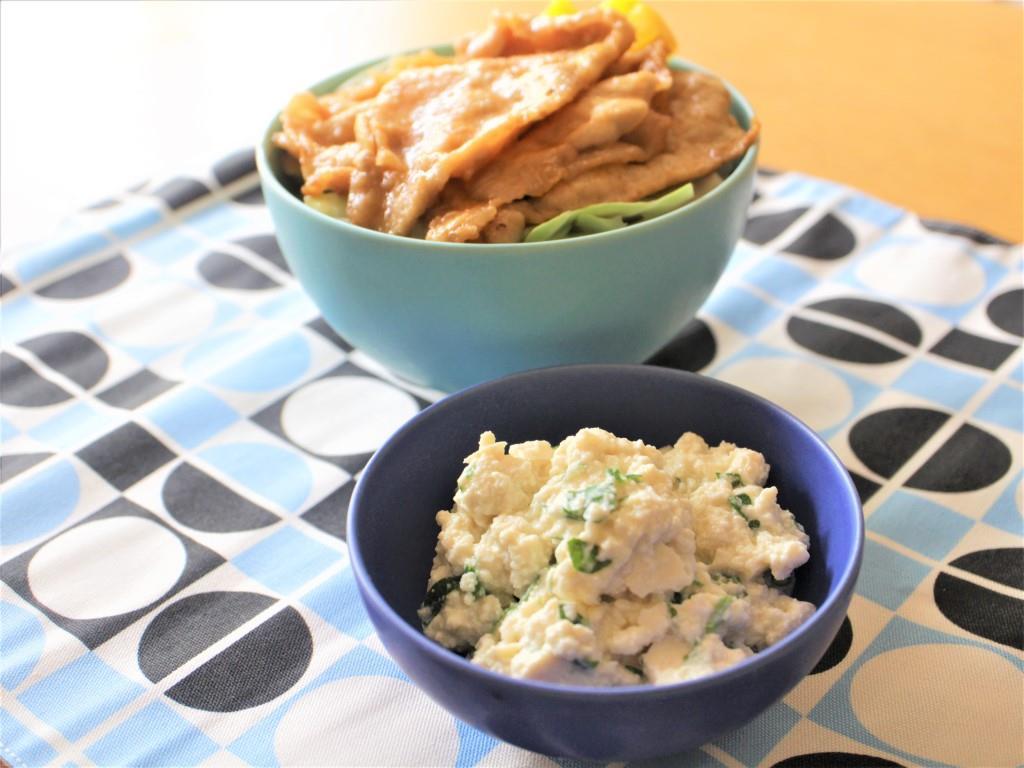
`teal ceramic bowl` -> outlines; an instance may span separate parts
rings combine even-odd
[[[636,363],[645,360],[673,337],[695,314],[720,277],[742,231],[752,193],[758,144],[751,146],[723,183],[700,199],[672,213],[616,231],[536,244],[452,244],[413,239],[364,229],[314,211],[286,187],[289,181],[281,170],[282,153],[270,141],[281,124],[275,118],[258,144],[257,163],[264,195],[286,261],[326,320],[341,336],[408,381],[449,392],[516,371],[569,363]],[[748,128],[754,113],[742,95],[728,85],[734,117]],[[312,86],[313,93],[324,94],[367,67],[364,63]],[[700,69],[693,64],[673,59],[673,69]]]

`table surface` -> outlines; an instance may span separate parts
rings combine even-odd
[[[380,51],[436,41],[483,22],[488,6],[328,5],[245,5],[198,4],[14,5],[3,3],[3,230],[6,246],[93,197],[115,197],[74,217],[36,248],[12,248],[0,262],[0,405],[0,761],[22,765],[454,765],[458,768],[558,768],[457,721],[418,690],[388,656],[359,601],[344,542],[344,512],[369,454],[435,395],[396,378],[329,328],[287,268],[258,188],[251,147],[254,130],[295,86]],[[653,361],[732,382],[777,402],[816,429],[850,470],[863,503],[867,531],[861,576],[842,629],[811,675],[750,724],[669,763],[718,768],[796,765],[1020,765],[1024,746],[1022,532],[1024,401],[1022,249],[935,222],[825,178],[761,171],[742,243],[698,316]],[[1008,119],[975,110],[970,121],[930,120],[967,131],[958,139],[916,116],[936,111],[915,103],[915,123],[883,109],[906,85],[896,77],[868,99],[807,100],[812,78],[839,78],[839,64],[807,68],[793,37],[842,61],[841,48],[813,30],[885,27],[901,57],[872,44],[877,61],[919,62],[894,41],[938,35],[921,20],[945,18],[963,51],[981,49],[966,18],[989,18],[1002,32],[1020,22],[1020,9],[1003,6],[728,6],[669,7],[691,55],[717,69],[751,95],[766,122],[765,163],[813,169],[811,152],[862,173],[904,151],[894,138],[884,151],[860,124],[930,138],[916,174],[869,174],[865,181],[819,166],[819,172],[895,200],[869,182],[919,179],[978,194],[978,214],[947,195],[948,215],[1013,235],[983,219],[1014,193],[1013,172],[987,184],[949,183],[953,173],[987,173],[983,159],[1019,157],[1020,148],[984,144],[969,133]],[[751,31],[746,64],[709,32],[732,14]],[[931,156],[959,141],[985,149],[978,158],[933,170]],[[1005,94],[988,74],[966,74],[947,50],[943,66]],[[931,68],[937,103],[950,103],[951,79]],[[55,94],[50,82],[74,60],[76,80]],[[990,40],[993,78],[1012,70]],[[855,33],[846,62],[864,83]],[[49,31],[44,57],[25,20]],[[932,217],[947,212],[916,198],[904,203]],[[862,154],[840,153],[852,134],[865,136]],[[808,111],[827,116],[810,142]],[[152,181],[130,193],[115,193],[144,174]],[[214,148],[243,148],[211,165]],[[779,89],[782,62],[796,73]],[[957,115],[975,109],[960,97]]]
[[[210,157],[253,142],[264,122],[298,86],[381,53],[444,41],[482,26],[496,2],[392,3],[262,3],[243,11],[236,3],[8,3],[3,5],[2,212],[5,248],[46,237],[65,213],[148,176],[176,171],[192,157]],[[855,3],[663,2],[655,5],[677,32],[682,56],[705,64],[746,92],[764,122],[762,163],[837,180],[923,215],[970,223],[1016,242],[1022,239],[1024,171],[1022,132],[1024,9],[1017,3]],[[73,151],[52,151],[68,146],[68,115],[91,115],[100,119],[75,120]],[[67,61],[75,61],[74,84],[60,88],[60,99],[42,97],[68,78]],[[536,11],[544,3],[501,3],[502,7]],[[40,39],[63,56],[38,56]]]
[[[417,689],[390,658],[360,605],[344,538],[345,510],[370,451],[435,396],[396,378],[331,331],[291,274],[276,244],[249,149],[198,172],[193,167],[79,215],[61,239],[10,254],[2,266],[0,375],[0,759],[11,765],[191,766],[392,765],[469,768],[559,768],[552,759],[524,752],[457,721]],[[822,436],[850,470],[863,503],[867,531],[860,577],[844,625],[811,675],[749,725],[661,764],[711,768],[811,765],[1021,765],[1023,755],[1024,585],[1021,556],[1024,408],[1022,249],[934,223],[831,182],[795,173],[759,173],[747,227],[726,272],[695,320],[654,358],[656,365],[691,370],[750,389],[791,411]]]

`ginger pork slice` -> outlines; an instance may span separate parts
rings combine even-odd
[[[354,131],[360,150],[352,171],[347,213],[355,224],[391,233],[407,234],[417,220],[435,202],[449,179],[465,179],[492,160],[526,128],[568,104],[600,78],[604,71],[626,51],[635,37],[631,26],[618,14],[596,10],[573,15],[524,21],[516,41],[536,40],[537,53],[517,53],[531,48],[523,41],[499,49],[497,56],[461,59],[458,63],[405,70],[384,85],[368,107],[355,116]],[[554,49],[559,42],[583,47]]]
[[[606,201],[634,201],[705,176],[742,155],[756,140],[760,124],[755,120],[748,131],[741,128],[730,113],[731,98],[723,84],[716,77],[696,72],[674,72],[672,89],[666,96],[665,110],[670,120],[664,138],[665,150],[645,162],[605,164],[559,183],[543,196],[510,204],[530,225],[543,222],[563,212]],[[646,126],[641,126],[635,134],[641,134]]]
[[[282,129],[273,136],[273,143],[298,159],[305,186],[305,194],[319,194],[326,191],[347,193],[356,150],[354,125],[356,116],[368,107],[384,85],[406,69],[435,66],[453,62],[452,57],[439,55],[429,49],[417,53],[396,57],[341,84],[336,90],[319,97],[308,91],[296,94],[282,112]]]
[[[651,100],[664,82],[655,72],[639,71],[602,80],[590,88],[577,99],[531,129],[493,161],[468,180],[447,189],[429,224],[427,239],[465,242],[478,239],[481,231],[496,214],[499,206],[526,197],[541,196],[563,179],[603,163],[644,160],[647,156],[640,147],[619,141],[620,137],[637,129],[651,113]]]

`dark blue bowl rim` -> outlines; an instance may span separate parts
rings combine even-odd
[[[364,598],[389,619],[406,639],[436,661],[452,669],[453,674],[465,674],[491,684],[519,686],[550,697],[573,698],[583,695],[613,700],[644,695],[653,698],[667,698],[684,691],[694,692],[717,685],[721,681],[751,674],[809,634],[831,607],[851,594],[859,572],[863,552],[864,526],[860,499],[849,473],[833,450],[807,425],[787,410],[760,396],[734,385],[698,374],[646,365],[583,364],[542,368],[513,374],[455,392],[427,407],[403,425],[379,448],[365,467],[351,499],[346,532],[350,561]],[[669,380],[695,380],[712,390],[729,391],[758,402],[786,420],[811,439],[835,467],[846,492],[847,507],[853,513],[854,555],[846,564],[836,585],[808,621],[778,643],[730,667],[703,677],[672,684],[592,687],[557,684],[512,677],[476,665],[438,644],[407,624],[380,594],[367,573],[358,545],[364,483],[387,463],[389,453],[424,419],[458,407],[462,399],[525,379],[556,377],[571,371],[602,377],[642,375]]]

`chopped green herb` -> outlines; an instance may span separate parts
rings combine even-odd
[[[724,473],[716,473],[716,479],[728,479],[730,482],[732,487],[735,488],[742,486],[743,482],[741,476],[737,473],[728,472]]]
[[[564,605],[560,604],[559,607],[559,619],[569,621],[573,624],[581,624],[586,625],[586,620],[580,615],[574,611],[575,616],[571,617],[566,613]]]
[[[584,670],[591,670],[598,666],[599,661],[588,659],[576,659],[572,661],[573,666],[577,667]]]
[[[717,573],[712,575],[712,579],[718,583],[729,582],[740,584],[742,583],[741,578],[733,574],[725,573]]]
[[[469,484],[469,482],[473,477],[475,473],[475,464],[470,464],[463,472],[458,482],[458,487],[459,491],[465,491]]]
[[[698,580],[694,580],[693,582],[681,591],[674,592],[671,599],[671,603],[680,604],[693,595],[699,589],[703,587],[703,583]]]
[[[437,615],[442,608],[449,593],[458,589],[460,578],[459,576],[451,576],[439,580],[429,587],[423,602],[424,606],[429,609],[431,619]]]
[[[589,520],[600,521],[586,514],[589,508],[593,506],[609,513],[617,509],[620,501],[616,494],[614,481],[610,481],[595,485],[580,490],[572,490],[567,492],[563,513],[567,518],[577,520]]]
[[[674,619],[677,615],[677,610],[670,601],[667,605],[670,617]]]
[[[487,595],[487,591],[474,565],[466,565],[463,573],[472,573],[476,575],[476,585],[473,591],[473,595],[478,599]]]
[[[645,674],[641,668],[631,665],[624,665],[625,669],[641,678],[645,678]]]
[[[708,620],[705,627],[705,632],[710,633],[715,631],[723,621],[724,615],[733,601],[734,597],[726,595],[719,599],[714,608],[711,615]]]
[[[616,483],[623,484],[629,481],[636,483],[642,483],[642,476],[638,474],[623,474],[618,468],[607,468],[607,473]]]
[[[730,496],[728,500],[730,505],[735,513],[737,514],[747,522],[749,528],[756,529],[760,527],[760,521],[752,519],[742,510],[743,506],[748,506],[752,504],[751,498],[746,493]]]
[[[597,572],[610,564],[612,560],[598,560],[599,549],[597,545],[592,545],[588,548],[587,543],[577,538],[568,539],[567,546],[573,567],[579,572],[591,574]]]

